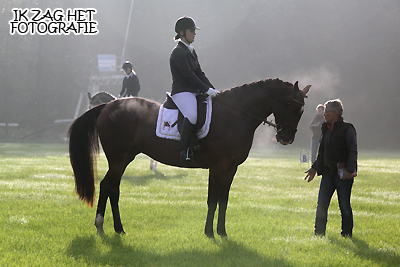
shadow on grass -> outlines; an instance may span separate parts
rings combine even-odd
[[[136,186],[143,186],[149,183],[149,181],[154,180],[166,180],[181,179],[187,176],[187,173],[183,173],[176,175],[167,176],[160,172],[157,172],[147,175],[136,176],[126,175],[123,176],[123,180],[124,180]]]
[[[171,266],[175,267],[184,266],[198,267],[212,266],[294,266],[281,258],[267,258],[259,254],[255,251],[249,249],[242,245],[228,239],[219,241],[211,240],[209,241],[219,248],[210,252],[193,249],[189,249],[165,254],[159,253],[155,253],[124,244],[122,236],[116,234],[111,236],[98,236],[94,235],[86,237],[76,237],[71,243],[66,252],[67,255],[74,258],[78,264],[84,263],[89,265],[126,266]]]
[[[386,266],[398,266],[400,262],[400,256],[396,255],[396,251],[390,251],[383,249],[377,249],[372,247],[364,241],[360,239],[354,237],[351,239],[352,243],[347,242],[347,240],[343,238],[330,238],[331,243],[342,247],[354,253],[354,255],[372,262],[375,262],[379,264],[383,264]]]

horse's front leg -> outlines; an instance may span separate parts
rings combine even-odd
[[[225,224],[226,220],[226,216],[227,202],[219,202],[219,210],[218,217],[217,230],[217,234],[223,237],[225,237],[227,236]]]
[[[208,211],[207,216],[205,228],[205,234],[210,238],[214,238],[213,224],[214,218],[215,213],[217,205],[217,199],[216,195],[210,194],[210,189],[207,203],[208,207]]]
[[[210,169],[209,172],[208,196],[207,203],[208,207],[208,211],[207,216],[205,228],[205,234],[210,238],[214,238],[214,234],[213,225],[214,217],[218,201],[219,189],[218,180],[215,175],[213,169]]]
[[[227,236],[225,224],[226,220],[226,213],[228,202],[230,188],[235,174],[237,170],[237,166],[235,166],[235,167],[229,170],[223,178],[220,185],[221,189],[219,193],[218,203],[219,207],[218,219],[217,228],[217,234],[223,237]]]
[[[213,226],[213,222],[217,204],[219,204],[219,211],[217,229],[217,233],[222,236],[226,236],[225,221],[226,212],[228,200],[229,191],[232,181],[237,169],[237,166],[230,168],[225,168],[223,164],[220,164],[216,166],[218,167],[210,168],[209,173],[208,202],[207,200],[208,207],[208,211],[205,229],[205,233],[208,237],[212,238],[214,237]]]

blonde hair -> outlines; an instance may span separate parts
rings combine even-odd
[[[323,104],[319,104],[320,105],[317,105],[316,110],[317,112],[320,108],[325,109],[325,106]]]

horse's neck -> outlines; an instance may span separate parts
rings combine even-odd
[[[111,94],[104,92],[102,92],[98,94],[98,96],[101,100],[105,101],[109,101],[113,99],[115,99],[115,97]]]
[[[263,117],[269,115],[272,111],[272,106],[275,101],[279,95],[277,89],[272,87],[258,88],[262,86],[261,83],[257,88],[257,84],[252,84],[250,85],[245,85],[239,88],[235,88],[231,95],[227,97],[226,101],[228,101],[233,106],[237,107],[246,111],[250,113],[251,112],[255,115]]]
[[[274,106],[284,102],[289,92],[289,87],[285,87],[280,85],[273,84],[266,82],[264,83],[261,82],[243,86],[242,87],[234,88],[233,91],[228,93],[226,99],[223,99],[221,102],[229,103],[230,107],[235,110],[254,118],[254,127],[258,127],[262,122],[265,119],[272,114]]]

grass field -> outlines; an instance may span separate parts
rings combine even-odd
[[[352,201],[355,225],[352,239],[345,239],[340,236],[341,219],[336,196],[332,200],[329,214],[326,238],[313,238],[313,227],[320,177],[309,183],[303,181],[304,171],[310,166],[299,161],[300,150],[289,146],[276,150],[252,152],[250,158],[239,168],[232,186],[227,214],[227,229],[229,238],[208,239],[203,233],[207,209],[207,170],[192,170],[176,168],[159,164],[157,174],[149,170],[149,158],[140,155],[128,168],[121,184],[120,209],[126,235],[120,236],[114,233],[110,206],[106,210],[104,236],[97,235],[94,225],[95,211],[82,203],[74,192],[74,184],[66,144],[0,144],[0,266],[219,266],[400,266],[400,153],[359,152],[359,174],[353,186]],[[98,162],[99,178],[104,176],[107,164],[104,155],[100,154]]]

